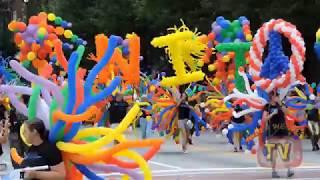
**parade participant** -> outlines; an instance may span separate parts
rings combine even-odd
[[[1,108],[0,111],[1,111],[0,134],[0,164],[1,166],[0,171],[8,171],[13,170],[13,168],[10,156],[10,152],[9,137],[10,129],[9,116],[8,111],[5,110]],[[4,108],[2,105],[0,106]]]
[[[151,136],[152,122],[150,113],[151,109],[148,109],[148,106],[143,106],[141,107],[142,115],[141,115],[139,120],[141,132],[142,138],[143,139],[149,138]],[[143,101],[141,102],[148,102],[148,100],[147,96],[142,96],[141,100]]]
[[[64,180],[66,176],[65,167],[63,161],[61,152],[59,151],[54,143],[49,142],[48,137],[48,132],[45,127],[43,121],[35,119],[37,120],[29,121],[30,120],[24,122],[25,128],[23,132],[27,142],[31,145],[27,153],[28,159],[32,159],[34,160],[27,161],[22,164],[22,166],[29,167],[41,166],[48,165],[50,170],[47,171],[26,171],[24,175],[24,179],[40,179],[38,180],[47,179],[52,179],[57,180],[59,179]]]
[[[308,127],[311,133],[311,139],[312,147],[312,151],[318,151],[320,150],[318,142],[319,140],[320,133],[319,126],[320,121],[319,114],[319,110],[315,107],[310,110],[307,111],[308,123]]]
[[[188,141],[190,134],[189,127],[188,123],[190,115],[190,107],[187,103],[187,95],[184,93],[183,93],[180,101],[178,104],[178,126],[180,130],[181,134],[182,149],[184,153],[187,153],[187,147]]]
[[[242,151],[243,150],[241,145],[241,141],[242,135],[241,137],[241,132],[237,131],[238,132],[234,132],[233,135],[234,151],[234,152],[238,152],[238,150]],[[233,125],[237,125],[242,124],[245,122],[245,117],[243,116],[237,118],[236,119],[233,115],[231,120]],[[236,112],[238,112],[242,111],[242,107],[241,109],[240,105],[236,105],[234,108],[235,113]]]
[[[263,114],[263,118],[265,121],[267,129],[267,139],[271,139],[275,138],[279,139],[280,138],[285,138],[289,136],[289,132],[287,127],[285,118],[285,114],[287,110],[282,103],[276,92],[272,91],[271,94],[270,102],[265,107]],[[274,151],[272,161],[272,178],[280,178],[280,177],[276,171],[276,167],[277,155],[277,151]],[[287,174],[288,178],[294,176],[294,172],[288,168]]]

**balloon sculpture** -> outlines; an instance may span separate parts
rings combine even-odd
[[[89,121],[93,119],[97,122],[101,117],[98,112],[98,103],[105,100],[108,96],[112,94],[121,83],[121,77],[115,76],[111,79],[105,87],[94,92],[95,80],[98,75],[107,65],[110,60],[120,51],[119,46],[124,43],[121,37],[111,35],[107,41],[107,47],[97,63],[90,71],[85,80],[84,77],[84,71],[79,66],[85,48],[81,44],[75,52],[74,50],[67,61],[61,48],[53,48],[51,53],[56,54],[58,60],[67,73],[68,77],[65,82],[61,87],[43,76],[34,74],[27,70],[23,65],[14,60],[10,61],[10,65],[13,70],[22,77],[31,83],[33,87],[12,85],[0,85],[0,92],[7,94],[10,99],[12,104],[17,110],[28,117],[28,121],[32,121],[37,118],[43,121],[47,129],[50,129],[49,140],[57,143],[57,147],[62,151],[68,177],[74,179],[82,179],[82,174],[91,179],[103,179],[94,172],[118,172],[125,174],[124,178],[130,176],[135,179],[152,179],[151,172],[146,161],[152,158],[159,149],[164,140],[160,139],[138,140],[127,140],[123,133],[136,118],[140,112],[139,104],[134,104],[133,106],[117,128],[113,129],[102,127],[80,128],[83,121]],[[143,156],[129,149],[132,148],[146,148],[151,147]],[[30,95],[28,106],[19,100],[19,95]],[[12,156],[17,162],[23,163],[24,159],[20,157],[13,149]],[[106,146],[115,140],[120,144],[107,148]],[[133,168],[141,168],[143,175],[137,173]],[[135,162],[128,162],[118,158],[125,157]],[[43,45],[38,41],[32,41],[32,45]],[[55,42],[57,46],[61,45],[60,41],[56,38]],[[53,16],[49,13],[47,18],[52,20]],[[35,51],[36,57],[39,57],[39,51]],[[137,56],[136,48],[133,56]],[[40,13],[39,16],[44,16],[45,13]],[[29,20],[33,22],[34,16]],[[133,34],[129,39],[135,37]]]
[[[202,56],[204,55],[205,45],[208,41],[206,35],[199,36],[200,33],[190,31],[184,24],[179,28],[175,27],[168,30],[172,30],[174,32],[167,35],[159,37],[153,39],[151,43],[154,47],[162,48],[165,47],[166,52],[171,60],[176,76],[172,77],[164,77],[161,82],[160,82],[162,86],[170,87],[171,86],[177,86],[203,80],[205,75],[202,71],[199,70],[198,62],[200,61]],[[185,62],[190,69],[190,72],[187,72]]]
[[[25,67],[29,67],[31,62],[33,68],[35,68],[41,76],[47,77],[51,74],[53,69],[51,64],[58,63],[64,63],[62,62],[56,62],[56,61],[62,50],[58,51],[53,51],[59,49],[72,50],[74,47],[74,45],[85,45],[88,43],[76,35],[69,29],[67,29],[72,27],[71,23],[66,21],[52,13],[47,14],[47,13],[42,12],[35,16],[30,17],[28,26],[24,22],[12,21],[8,26],[9,30],[15,33],[14,38],[15,43],[19,47],[20,51],[17,58]],[[62,43],[59,39],[59,37],[64,38],[70,41],[72,43]]]
[[[127,34],[126,39],[122,41],[122,43],[119,47],[119,49],[115,52],[107,66],[103,68],[103,70],[99,73],[99,77],[98,82],[102,84],[105,84],[111,80],[114,76],[122,74],[123,87],[127,87],[129,85],[136,87],[138,87],[140,82],[140,39],[138,35],[134,34]],[[96,51],[96,55],[90,54],[89,59],[99,62],[103,56],[104,53],[108,46],[108,37],[102,34],[100,34],[95,37]]]
[[[250,67],[249,72],[252,76],[255,85],[252,90],[250,86],[246,75],[243,69],[239,70],[240,75],[244,77],[247,94],[241,92],[234,88],[234,93],[226,97],[225,102],[235,97],[236,101],[232,104],[245,104],[247,108],[239,112],[233,112],[234,117],[239,117],[249,113],[254,113],[253,116],[252,123],[247,125],[242,125],[230,127],[227,134],[231,141],[232,133],[236,131],[249,131],[250,136],[247,140],[248,149],[252,149],[254,142],[252,141],[254,136],[263,136],[263,129],[258,130],[256,129],[261,121],[262,111],[268,100],[268,93],[274,90],[280,91],[280,98],[283,99],[288,92],[291,86],[297,83],[297,81],[304,82],[304,78],[301,73],[305,57],[305,48],[303,39],[299,31],[295,27],[295,26],[283,20],[280,19],[276,20],[271,20],[263,25],[257,32],[254,38],[250,51]],[[280,33],[286,36],[291,44],[292,54],[290,58],[286,57],[282,51]],[[262,55],[266,44],[269,39],[269,55],[262,61]],[[297,119],[287,116],[287,124],[294,124]],[[300,127],[289,129],[293,131]]]
[[[250,22],[246,17],[242,16],[235,20],[231,22],[220,15],[213,24],[212,22],[212,31],[208,34],[209,40],[207,49],[212,48],[215,44],[217,51],[220,53],[216,53],[216,59],[214,63],[209,65],[208,68],[209,71],[215,71],[213,82],[213,84],[219,88],[220,90],[224,91],[224,96],[231,92],[235,85],[238,90],[244,91],[244,83],[242,77],[239,76],[238,71],[239,67],[246,66],[246,56],[248,50],[249,52],[250,45],[249,43],[252,39],[250,28]],[[210,63],[210,58],[212,53],[206,53],[205,62]],[[225,86],[227,90],[224,90],[223,86]]]

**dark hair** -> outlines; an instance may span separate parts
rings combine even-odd
[[[49,133],[44,124],[43,121],[39,120],[40,119],[36,119],[31,121],[29,120],[25,121],[26,124],[31,131],[36,130],[39,134],[41,139],[43,140],[47,140],[48,138]]]

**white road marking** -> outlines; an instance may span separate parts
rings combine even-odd
[[[152,161],[148,161],[148,163],[153,164],[160,166],[161,166],[174,169],[184,169],[182,168],[177,166],[173,166],[168,164],[158,162]]]
[[[257,171],[264,172],[268,171],[272,172],[270,168],[256,167],[236,168],[213,168],[193,169],[183,169],[179,167],[174,166],[170,166],[177,168],[173,170],[158,170],[152,171],[153,178],[154,177],[166,177],[171,176],[192,175],[205,175],[224,174],[229,171],[233,172],[234,173],[250,173],[254,172],[257,173]],[[316,170],[320,169],[320,166],[301,166],[303,167],[298,167],[294,169],[301,169],[309,171],[310,170]],[[118,176],[121,174],[117,173],[112,173],[108,174],[97,174],[100,176],[105,177],[114,176]],[[315,178],[299,178],[295,180],[302,179],[311,180]],[[163,167],[164,165],[167,167],[171,165],[163,164]],[[142,171],[138,173],[142,174]],[[156,161],[154,164],[157,163]],[[161,164],[162,164],[162,163],[158,163]],[[176,169],[179,168],[181,169]],[[296,179],[291,179],[294,180]]]

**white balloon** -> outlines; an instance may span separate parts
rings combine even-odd
[[[222,134],[223,136],[227,136],[228,133],[228,129],[225,128],[222,130]]]
[[[205,113],[209,113],[210,111],[207,107],[205,110]]]
[[[228,129],[230,129],[234,128],[234,125],[233,124],[229,124],[228,127]]]
[[[315,98],[316,98],[314,94],[312,94],[309,96],[310,100],[315,100]]]
[[[258,124],[261,125],[261,120],[258,120]]]
[[[203,101],[201,104],[200,102],[200,107],[203,108],[205,107],[205,103]]]
[[[49,115],[50,109],[48,105],[46,103],[41,97],[38,101],[37,106],[37,118],[43,121],[46,128],[47,129],[49,130],[50,128],[50,124]]]

